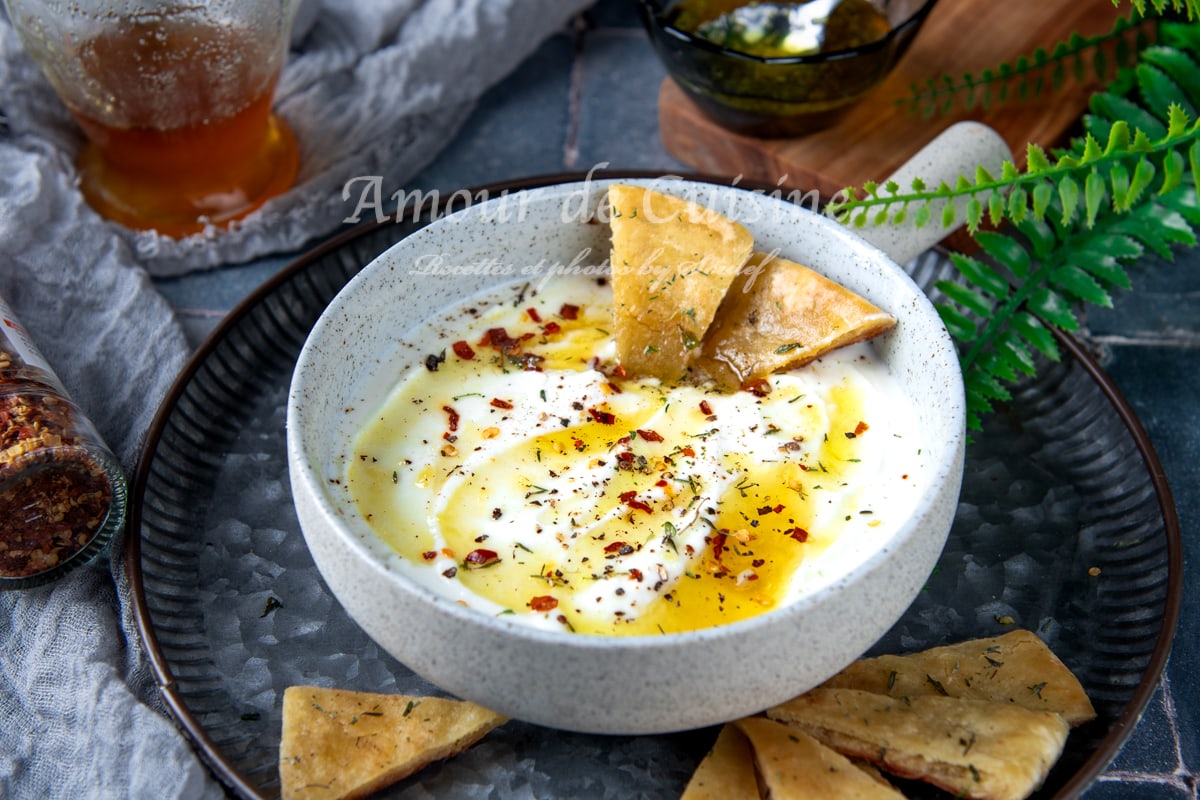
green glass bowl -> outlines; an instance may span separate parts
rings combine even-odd
[[[762,138],[798,136],[827,127],[886,77],[906,51],[938,0],[875,0],[875,4],[887,17],[889,30],[882,38],[851,48],[810,55],[763,57],[731,49],[671,24],[679,0],[638,0],[641,16],[657,52],[669,74],[693,102],[715,123],[733,132]],[[750,3],[720,2],[722,10]]]

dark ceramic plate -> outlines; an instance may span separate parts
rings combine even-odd
[[[231,792],[247,798],[277,797],[281,691],[291,684],[315,684],[380,692],[441,693],[375,646],[336,603],[312,563],[292,507],[286,463],[284,424],[288,384],[296,357],[314,321],[339,289],[377,254],[424,224],[437,208],[351,231],[281,271],[236,309],[200,348],[167,397],[148,436],[133,488],[128,559],[141,631],[165,700],[206,761]],[[1098,709],[1098,720],[1071,732],[1064,754],[1036,798],[1066,798],[1078,796],[1113,758],[1152,695],[1170,647],[1181,593],[1180,531],[1160,465],[1135,416],[1090,356],[1072,339],[1063,339],[1064,358],[1018,389],[969,445],[961,503],[944,553],[924,592],[872,652],[902,652],[1023,627],[1035,630],[1079,677]],[[511,721],[464,754],[430,768],[380,794],[387,797],[524,798],[677,798],[715,735],[715,728],[665,736],[606,737],[558,732]],[[949,269],[943,255],[931,251],[912,265],[918,282],[929,287]],[[526,188],[581,176],[557,176],[488,190]],[[923,787],[904,786],[910,797],[949,797]]]

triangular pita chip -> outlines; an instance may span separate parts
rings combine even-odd
[[[1041,785],[1049,770],[1061,754],[1070,727],[1060,715],[1000,703],[939,696],[896,698],[859,690],[818,688],[767,711],[767,716],[796,727],[844,755],[864,759],[893,774],[926,781],[959,796],[981,800],[1023,800]]]
[[[743,733],[731,723],[722,727],[714,744],[695,770],[679,800],[759,800],[760,796],[750,745]]]
[[[754,717],[739,720],[736,724],[750,740],[759,774],[768,790],[767,796],[774,800],[903,800],[903,795],[888,784],[858,767],[846,758],[803,732],[767,718]]]
[[[1059,713],[1073,726],[1094,719],[1097,713],[1078,679],[1034,633],[1020,629],[1000,636],[975,639],[907,655],[886,655],[856,661],[825,683],[825,687],[859,689],[897,697],[913,697],[921,695],[943,695],[993,701]]]
[[[364,797],[416,772],[433,762],[462,752],[507,719],[476,704],[442,698],[381,694],[295,685],[284,690],[279,767],[283,800],[338,800]]]
[[[802,366],[837,348],[873,337],[895,326],[895,319],[852,291],[806,267],[773,254],[755,252],[730,287],[703,344],[700,368],[720,383],[733,388],[772,373]]]
[[[727,289],[753,249],[753,237],[744,226],[696,203],[641,187],[618,184],[609,187],[612,279],[614,302],[614,333],[620,365],[631,375],[656,377],[673,383],[683,377],[690,362],[699,354],[699,347]]]

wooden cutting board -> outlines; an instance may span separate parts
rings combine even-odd
[[[1048,91],[1036,100],[997,104],[986,110],[961,111],[924,120],[893,101],[911,97],[911,85],[944,74],[957,77],[968,72],[975,74],[1043,47],[1048,51],[1076,30],[1085,37],[1109,32],[1118,16],[1129,13],[1132,4],[1123,2],[1116,8],[1111,0],[941,0],[893,73],[833,127],[796,139],[756,139],[727,132],[705,117],[669,77],[662,83],[659,99],[660,132],[667,151],[697,171],[776,183],[806,191],[816,189],[826,197],[845,187],[883,179],[951,123],[965,119],[979,120],[995,128],[1012,147],[1018,164],[1023,164],[1026,144],[1033,141],[1048,148],[1062,140],[1086,108],[1088,96],[1104,83],[1092,77],[1080,83],[1071,78],[1061,89]]]

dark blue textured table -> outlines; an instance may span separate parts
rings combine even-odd
[[[1147,259],[1132,270],[1133,290],[1118,296],[1114,308],[1089,313],[1085,340],[1139,418],[1159,456],[1174,497],[1183,534],[1185,592],[1173,650],[1160,685],[1144,715],[1107,771],[1082,795],[1087,800],[1179,800],[1200,798],[1197,777],[1200,763],[1200,598],[1187,589],[1200,575],[1200,409],[1200,250],[1182,252],[1173,263]],[[552,37],[523,65],[488,94],[452,143],[403,189],[443,192],[528,176],[590,169],[594,166],[671,172],[688,171],[662,148],[657,129],[657,94],[663,72],[628,0],[601,0],[569,29]],[[298,254],[283,254],[248,264],[156,282],[179,314],[193,343],[202,340],[228,310]]]

